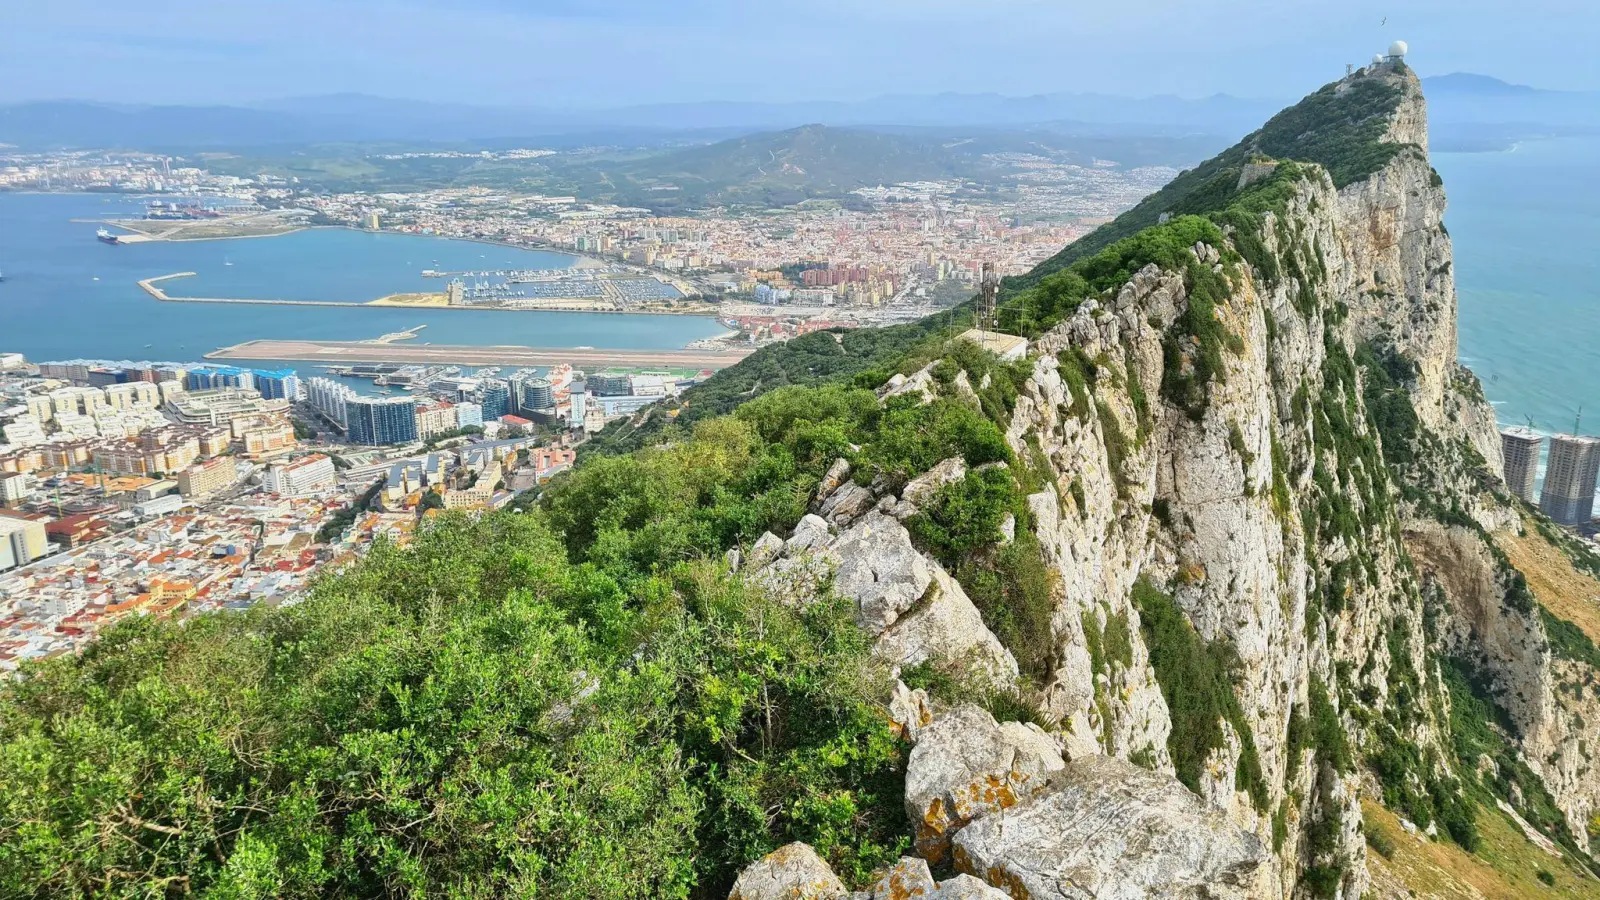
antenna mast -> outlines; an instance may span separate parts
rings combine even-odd
[[[982,267],[982,277],[977,307],[977,329],[989,331],[998,331],[997,298],[999,285],[992,262],[983,262]]]

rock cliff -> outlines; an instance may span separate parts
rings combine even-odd
[[[1027,503],[1002,540],[1037,556],[1049,573],[1048,649],[1042,670],[1005,645],[961,583],[905,527],[939,490],[968,474],[957,458],[902,486],[853,483],[841,459],[799,530],[744,563],[763,583],[800,601],[829,585],[855,601],[860,623],[902,675],[933,662],[953,661],[1034,703],[1046,728],[1019,725],[901,684],[894,715],[914,742],[905,791],[919,852],[1019,897],[1362,897],[1368,889],[1360,796],[1370,794],[1440,837],[1471,847],[1475,804],[1500,795],[1526,817],[1550,804],[1560,812],[1538,821],[1581,856],[1600,787],[1589,757],[1594,741],[1593,661],[1552,652],[1549,620],[1490,535],[1522,525],[1502,486],[1496,421],[1473,375],[1457,364],[1457,310],[1443,186],[1427,160],[1426,108],[1417,78],[1401,66],[1379,65],[1328,86],[1110,227],[1128,238],[1072,260],[1070,252],[1013,287],[1003,302],[1032,336],[1014,400],[1001,423]],[[926,366],[885,384],[881,396],[979,400],[991,375]],[[1452,716],[1463,701],[1505,713],[1484,732],[1502,751],[1464,765]]]

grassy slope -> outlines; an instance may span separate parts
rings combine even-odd
[[[1404,831],[1397,816],[1372,800],[1362,801],[1366,828],[1382,836],[1394,848],[1388,859],[1374,851],[1367,855],[1373,878],[1371,897],[1413,896],[1423,898],[1508,900],[1531,897],[1574,898],[1600,896],[1600,883],[1579,868],[1549,854],[1527,840],[1515,824],[1496,810],[1480,810],[1477,821],[1483,843],[1477,854],[1468,854],[1452,843],[1415,838]],[[1554,886],[1543,884],[1537,876],[1541,870],[1553,876]]]
[[[1574,624],[1593,641],[1600,644],[1600,581],[1574,567],[1569,557],[1540,533],[1531,520],[1525,520],[1525,534],[1520,536],[1510,532],[1502,532],[1495,535],[1496,543],[1504,550],[1514,566],[1524,574],[1536,598],[1555,615]]]
[[[1357,181],[1386,164],[1403,146],[1378,142],[1402,96],[1400,91],[1381,78],[1357,76],[1342,93],[1338,82],[1330,84],[1273,117],[1263,127],[1219,155],[1186,172],[1118,218],[1072,244],[1025,275],[1005,281],[1007,291],[1030,288],[1042,278],[1158,222],[1161,214],[1201,214],[1220,208],[1214,201],[1221,188],[1236,185],[1242,166],[1256,156],[1314,162],[1326,168],[1338,187]]]

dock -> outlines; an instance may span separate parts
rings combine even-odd
[[[302,340],[254,340],[207,353],[207,359],[227,360],[232,359],[295,361],[329,364],[384,363],[407,365],[515,366],[520,367],[552,366],[562,364],[584,367],[720,369],[735,364],[754,352],[754,348],[719,350],[641,350],[581,348],[540,348],[510,345],[478,346]]]
[[[293,306],[354,307],[369,305],[360,303],[331,301],[269,300],[221,298],[178,297],[169,296],[158,284],[168,280],[195,276],[195,272],[180,272],[137,281],[138,286],[156,300],[166,302]]]

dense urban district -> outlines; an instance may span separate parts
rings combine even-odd
[[[1159,165],[1124,168],[1104,159],[1070,163],[1050,156],[1015,152],[987,154],[984,184],[959,177],[831,187],[790,205],[773,207],[707,199],[706,207],[664,215],[655,207],[473,184],[412,190],[328,191],[270,171],[243,175],[214,172],[215,160],[113,152],[0,153],[0,190],[72,190],[144,194],[151,198],[146,214],[107,219],[101,240],[123,242],[263,236],[319,225],[481,240],[578,254],[581,262],[569,270],[425,272],[439,279],[438,291],[372,298],[385,305],[659,312],[718,315],[744,343],[786,339],[808,322],[824,327],[906,322],[970,297],[985,262],[1004,275],[1021,274],[1169,181],[1177,170]],[[539,160],[551,151],[516,150],[482,154],[499,161]],[[674,185],[654,184],[651,190],[667,194]],[[402,156],[473,156],[451,152]]]
[[[703,373],[578,372],[566,365],[501,374],[491,367],[465,376],[454,366],[354,365],[345,374],[374,379],[377,394],[360,394],[335,377],[300,378],[294,370],[253,370],[229,366],[72,361],[31,364],[18,353],[0,354],[0,658],[0,670],[12,670],[22,661],[72,651],[120,618],[294,602],[318,568],[352,558],[381,537],[404,546],[418,522],[443,511],[518,508],[519,498],[573,464],[577,444],[612,421],[674,396]]]
[[[0,665],[72,652],[119,618],[293,603],[319,568],[362,552],[380,537],[404,544],[419,521],[442,510],[498,510],[572,464],[576,446],[611,422],[633,416],[710,374],[695,368],[576,371],[569,365],[465,373],[454,364],[334,366],[325,378],[216,364],[74,360],[34,363],[9,352],[0,361],[0,569]],[[698,344],[703,352],[771,343],[827,328],[868,326],[916,319],[971,297],[986,266],[1000,275],[1023,273],[1170,180],[1176,169],[1001,147],[971,156],[972,167],[883,169],[879,147],[835,146],[826,159],[798,156],[826,130],[800,129],[761,153],[786,160],[775,175],[796,189],[777,197],[760,167],[697,192],[698,209],[685,209],[675,175],[644,176],[635,161],[626,173],[645,201],[580,186],[567,196],[530,190],[528,179],[461,179],[459,184],[341,186],[268,164],[247,172],[239,157],[95,150],[32,153],[0,147],[0,190],[108,193],[143,198],[98,222],[105,244],[265,237],[319,225],[468,239],[573,253],[571,269],[422,273],[438,279],[439,291],[374,297],[374,305],[713,314],[730,332]],[[496,171],[550,163],[554,150],[373,152],[360,164],[395,171],[442,165]],[[156,301],[183,301],[180,272],[140,282]],[[720,145],[710,146],[698,170],[738,173]],[[376,394],[356,394],[348,378],[372,378]],[[866,166],[867,176],[835,177],[841,166]]]

